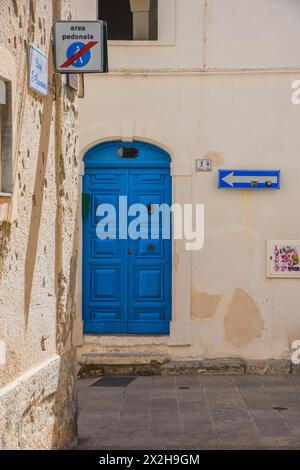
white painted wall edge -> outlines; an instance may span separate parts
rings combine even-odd
[[[27,382],[41,373],[46,369],[54,369],[58,371],[60,366],[61,359],[59,355],[55,354],[45,361],[44,361],[36,366],[29,369],[14,380],[0,389],[0,400],[4,398],[8,394],[12,392],[17,388],[23,385]],[[56,389],[58,384],[58,375],[57,373],[55,378],[56,384]]]
[[[240,68],[226,69],[162,69],[141,69],[119,68],[110,68],[108,75],[176,75],[201,75],[216,75],[249,74],[300,74],[300,68],[254,68],[244,69]]]

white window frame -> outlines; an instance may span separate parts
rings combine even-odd
[[[109,40],[108,43],[109,46],[142,46],[146,47],[153,46],[175,46],[176,40],[176,0],[158,0],[158,40]],[[98,1],[97,4],[97,18],[99,17],[98,12]]]

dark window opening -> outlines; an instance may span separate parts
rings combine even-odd
[[[158,0],[98,0],[98,18],[106,21],[108,26],[108,40],[158,40]]]
[[[0,192],[12,193],[13,189],[13,181],[12,152],[12,143],[13,139],[12,126],[12,91],[11,82],[0,79]]]

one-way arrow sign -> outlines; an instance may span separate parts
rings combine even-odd
[[[236,189],[280,189],[280,170],[262,171],[264,170],[219,170],[219,189],[227,188]]]

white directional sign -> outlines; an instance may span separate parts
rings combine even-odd
[[[222,189],[230,188],[235,189],[280,189],[280,171],[278,170],[219,170],[219,188]]]
[[[49,95],[48,94],[48,57],[39,50],[34,47],[35,46],[30,45],[29,62],[30,60],[29,75],[29,84],[30,88],[39,93],[45,96]]]
[[[105,34],[105,23],[101,21],[59,21],[54,24],[55,63],[55,68],[57,72],[65,74],[72,73],[101,73],[105,72],[105,54],[106,41]]]

